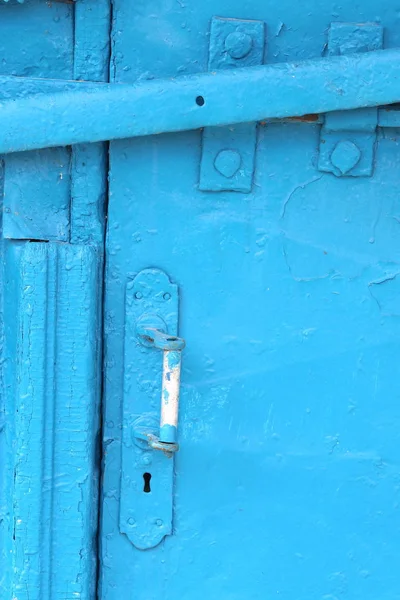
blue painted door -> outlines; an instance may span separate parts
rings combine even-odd
[[[399,84],[382,48],[400,48],[398,12],[393,0],[297,5],[290,0],[271,7],[258,0],[199,4],[191,0],[120,1],[84,0],[57,2],[0,0],[0,147],[1,253],[0,274],[0,597],[6,600],[185,599],[341,598],[398,600],[397,552],[399,533],[399,395],[396,384],[399,358],[399,105],[307,115],[249,123],[245,116],[256,110],[289,115],[293,103],[282,96],[283,112],[255,101],[275,73],[285,87],[298,90],[303,104],[350,107],[379,104],[369,94],[400,100],[387,83]],[[140,132],[173,131],[201,122],[226,124],[183,132],[106,142]],[[344,63],[360,76],[350,80],[338,69]],[[289,62],[291,66],[259,70],[261,64]],[[370,52],[368,59],[330,57]],[[316,73],[325,87],[308,88]],[[225,101],[235,125],[219,111]],[[178,82],[180,76],[208,72],[204,75]],[[300,61],[323,57],[300,68]],[[103,457],[98,437],[103,426]],[[384,71],[373,77],[377,63]]]
[[[109,207],[106,245],[104,434],[100,574],[101,600],[209,599],[388,599],[400,598],[397,558],[400,527],[399,502],[400,394],[396,384],[400,352],[399,132],[385,113],[376,109],[328,116],[309,115],[301,119],[217,128],[112,142],[110,148]],[[130,2],[115,0],[113,13],[111,76],[118,83],[353,52],[400,45],[397,8],[394,2],[294,2],[266,3],[258,0],[205,3],[181,1]],[[184,338],[178,433],[179,450],[174,456],[152,449],[141,432],[157,431],[160,409],[162,352],[143,343],[137,324],[145,316],[164,324],[169,333]],[[169,106],[174,115],[180,106]]]

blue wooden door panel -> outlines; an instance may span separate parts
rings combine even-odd
[[[400,522],[398,509],[400,412],[396,376],[399,353],[399,275],[400,245],[398,236],[400,151],[398,129],[378,129],[372,176],[339,176],[319,170],[320,123],[259,124],[252,192],[206,192],[199,189],[202,131],[120,141],[111,143],[105,310],[106,353],[105,358],[104,460],[101,545],[101,598],[105,600],[201,599],[330,598],[398,598],[399,590],[396,561]],[[395,5],[392,1],[338,4],[309,1],[306,6],[289,2],[266,6],[262,1],[204,3],[159,1],[151,3],[114,2],[112,75],[117,83],[207,71],[210,23],[213,16],[260,20],[266,23],[265,63],[319,57],[328,42],[328,29],[332,21],[382,23],[385,48],[400,44]],[[126,401],[134,417],[145,407],[157,418],[159,407],[161,362],[141,363],[136,373],[141,386],[132,396],[123,361],[137,350],[124,344],[126,321],[126,288],[144,268],[161,268],[180,289],[179,335],[185,338],[180,404],[179,449],[175,459],[173,532],[152,548],[140,551],[124,532],[135,523],[120,524],[121,494],[128,494],[123,458],[140,456],[129,440],[132,422],[126,419]],[[136,487],[130,502],[137,501]],[[157,486],[156,469],[151,481]]]
[[[6,339],[8,344],[5,357],[8,362],[6,376],[9,392],[6,407],[7,423],[6,438],[12,450],[12,461],[7,465],[14,477],[12,506],[6,505],[7,511],[12,510],[13,534],[8,563],[12,568],[10,588],[4,587],[5,598],[37,599],[71,597],[93,597],[94,583],[93,511],[97,501],[97,479],[95,467],[98,394],[98,357],[100,341],[96,325],[99,313],[97,294],[99,283],[99,251],[90,246],[38,243],[27,243],[22,245],[8,244],[6,250],[7,296],[5,302]]]
[[[3,0],[0,3],[0,39],[1,73],[6,75],[27,76],[49,78],[71,78],[73,72],[74,46],[72,42],[74,29],[73,17],[74,13],[73,8],[69,3],[61,2],[47,3],[40,0],[26,0],[23,5],[16,0],[7,1]]]
[[[0,596],[2,600],[94,600],[97,593],[97,531],[100,459],[99,445],[102,337],[102,281],[107,152],[106,144],[83,144],[73,147],[45,148],[37,151],[8,154],[0,158],[0,258],[0,351]],[[109,4],[107,0],[79,0],[75,3],[10,0],[8,4],[0,1],[0,70],[2,75],[29,76],[38,78],[106,80],[108,75]],[[50,116],[51,106],[42,106]]]

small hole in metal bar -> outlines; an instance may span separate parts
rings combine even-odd
[[[205,100],[203,96],[197,96],[196,99],[196,104],[199,106],[203,106],[205,104]]]

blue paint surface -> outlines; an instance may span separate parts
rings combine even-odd
[[[203,133],[199,188],[204,191],[221,191],[228,190],[250,192],[252,186],[254,170],[256,140],[257,136],[256,123],[242,123],[236,126],[230,125],[226,127],[206,127]],[[208,70],[215,73],[218,69],[228,69],[256,66],[263,64],[265,41],[265,25],[263,21],[256,21],[213,18],[210,29],[210,42]]]
[[[321,169],[323,115],[309,116],[307,122],[263,122],[257,127],[249,121],[400,101],[398,51],[315,62],[318,57],[361,50],[360,22],[384,28],[384,48],[399,48],[398,10],[393,0],[344,3],[284,0],[268,7],[259,0],[199,4],[193,0],[138,2],[114,0],[112,18],[107,0],[69,2],[13,1],[0,3],[1,125],[0,147],[4,153],[80,142],[75,147],[7,155],[1,162],[2,220],[0,308],[0,596],[6,600],[79,600],[259,599],[398,599],[400,413],[397,389],[400,289],[399,196],[400,122],[396,109],[330,115],[324,125],[334,142],[327,153],[335,169]],[[135,275],[148,268],[168,272],[170,290],[161,279],[155,293],[165,321],[177,335],[176,285],[180,289],[179,333],[187,342],[183,363],[178,452],[174,458],[150,448],[141,431],[158,429],[162,354],[138,345],[136,320],[149,305],[145,284],[139,297],[129,297]],[[210,25],[214,16],[265,23],[268,68],[203,75],[209,69]],[[106,247],[103,460],[97,454],[100,391],[102,274],[108,152],[101,140],[179,131],[111,143]],[[207,143],[208,169],[228,179],[241,170],[246,147],[231,147],[243,127],[253,136],[246,186],[199,186],[202,151]],[[221,67],[244,58],[250,47],[247,30],[232,29],[218,49]],[[220,145],[197,128],[233,124]],[[99,471],[103,466],[101,530],[97,532]],[[363,177],[346,177],[356,168]],[[106,85],[109,68],[114,87]]]
[[[27,78],[21,91],[21,80],[0,76],[0,125],[2,129],[0,151],[6,153],[72,144],[110,140],[192,130],[207,126],[221,126],[279,118],[302,117],[308,114],[373,107],[398,103],[400,96],[400,49],[388,49],[348,56],[339,56],[237,69],[171,78],[144,80],[127,86],[115,85],[43,81]]]
[[[64,147],[59,148],[52,148],[31,152],[16,153],[6,157],[5,164],[4,206],[3,229],[4,237],[10,239],[24,239],[68,241],[70,233],[70,151]],[[40,208],[36,206],[39,198]]]
[[[157,343],[146,342],[141,325],[156,327],[175,337],[178,332],[178,288],[163,271],[149,268],[129,277],[126,286],[124,326],[124,352],[122,369],[123,375],[122,430],[121,465],[120,472],[105,472],[103,489],[104,513],[108,510],[108,503],[114,501],[114,493],[120,497],[119,518],[119,530],[134,547],[142,550],[153,548],[172,532],[174,458],[159,450],[152,450],[149,444],[148,433],[159,438],[160,434],[161,385],[163,365],[163,351],[157,348]],[[106,458],[111,456],[116,445],[114,435],[104,437]],[[107,550],[108,538],[104,529],[101,535],[101,553]],[[144,473],[151,473],[149,491],[144,491]],[[110,494],[110,478],[117,476],[117,488]],[[144,378],[144,372],[151,372],[151,379]],[[109,425],[114,429],[114,422],[108,421]]]
[[[163,425],[160,429],[160,440],[165,443],[174,443],[178,440],[177,428],[173,426],[166,424],[168,425]]]
[[[62,147],[2,156],[0,163],[0,353],[0,599],[5,600],[63,600],[71,598],[94,600],[97,593],[97,538],[100,462],[99,440],[102,342],[101,302],[107,153],[104,143],[89,146]],[[109,42],[109,6],[107,0],[80,0],[76,3],[27,0],[23,3],[10,0],[9,4],[0,1],[0,73],[18,83],[23,96],[30,86],[23,77],[33,77],[37,81],[84,79],[103,81],[107,79]],[[43,111],[50,117],[51,107]]]
[[[338,177],[318,170],[319,123],[277,123],[259,127],[252,193],[206,192],[197,189],[202,144],[200,131],[112,142],[108,222],[105,319],[106,343],[104,429],[105,443],[101,566],[101,596],[102,600],[164,598],[255,600],[276,597],[286,600],[318,598],[393,599],[398,596],[397,554],[400,519],[398,507],[400,410],[396,384],[399,359],[399,198],[400,138],[398,129],[378,129],[374,171],[371,177]],[[179,285],[181,300],[179,333],[186,341],[182,375],[179,432],[180,451],[176,454],[173,534],[146,552],[135,548],[119,528],[121,459],[123,453],[121,400],[126,376],[122,371],[125,325],[125,286],[130,276],[150,266],[161,268]],[[114,5],[112,72],[117,83],[206,71],[210,20],[215,15],[267,22],[267,63],[321,56],[331,21],[363,22],[380,20],[385,29],[385,47],[400,45],[396,8],[392,1],[355,3],[277,3],[222,1],[213,6],[191,2],[128,3],[117,0]],[[159,391],[158,370],[144,364],[133,405],[142,407],[147,389]]]
[[[363,109],[343,112],[334,112],[326,114],[324,124],[321,131],[318,168],[324,172],[332,172],[337,176],[371,176],[375,160],[376,136],[376,129],[378,121],[378,110],[374,108]],[[327,51],[329,55],[341,55],[367,52],[383,49],[383,27],[378,23],[371,23],[356,25],[352,23],[332,23],[329,29]]]

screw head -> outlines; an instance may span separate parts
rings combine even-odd
[[[225,41],[225,48],[228,53],[231,57],[235,59],[239,59],[243,58],[248,55],[252,47],[253,43],[252,37],[248,34],[240,31],[235,31],[228,35]]]
[[[147,453],[143,455],[141,460],[142,464],[146,466],[152,463],[152,457],[150,453]]]
[[[163,525],[163,521],[161,519],[157,519],[156,521],[156,525],[159,527],[161,527]]]
[[[164,300],[166,300],[166,301],[170,299],[171,298],[171,294],[167,292],[163,295]]]
[[[222,175],[227,178],[231,178],[236,174],[239,169],[241,165],[241,157],[239,153],[235,150],[221,150],[217,155],[214,161],[214,166],[217,171]]]
[[[362,155],[361,151],[356,144],[348,140],[339,141],[334,148],[331,154],[331,161],[333,166],[339,171],[338,175],[344,175],[357,165]]]
[[[135,294],[135,298],[139,300],[143,298],[143,294],[139,291],[138,290]]]
[[[127,523],[131,526],[133,526],[135,523],[135,519],[133,517],[129,517],[131,518],[128,518]]]

